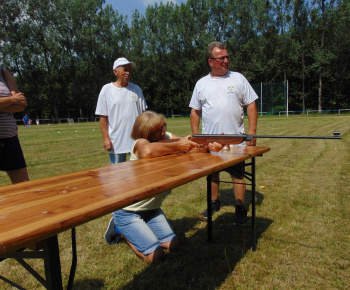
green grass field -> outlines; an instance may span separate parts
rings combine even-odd
[[[74,289],[272,289],[350,289],[350,213],[349,208],[350,178],[350,115],[337,116],[308,117],[263,117],[258,120],[258,134],[275,135],[332,135],[332,131],[341,131],[343,140],[259,139],[257,145],[270,147],[271,151],[256,159],[257,167],[257,252],[251,252],[251,220],[246,227],[233,227],[234,205],[232,185],[223,182],[220,187],[222,209],[213,216],[213,243],[207,243],[206,222],[199,220],[199,214],[206,208],[206,182],[203,178],[177,188],[164,200],[163,208],[180,240],[181,244],[179,251],[168,256],[165,262],[150,264],[139,259],[125,243],[109,246],[104,242],[104,234],[110,214],[77,228],[78,263],[74,285]],[[31,180],[106,165],[110,163],[104,149],[98,123],[75,123],[25,128],[19,127],[19,134]],[[13,280],[28,289],[42,289],[41,285],[13,260],[6,260],[0,263],[0,274]],[[70,233],[66,232],[59,235],[64,286],[67,284],[71,260]],[[168,130],[178,135],[190,134],[189,118],[167,119]],[[0,185],[10,184],[6,173],[0,172]],[[251,214],[250,190],[248,186],[246,206]],[[38,261],[28,261],[38,270],[42,270],[42,263]],[[9,285],[0,280],[0,289],[12,289]],[[229,180],[229,176],[222,173],[222,180]]]

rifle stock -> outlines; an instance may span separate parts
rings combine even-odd
[[[196,134],[189,138],[192,141],[202,145],[208,145],[209,143],[213,143],[215,142],[223,145],[234,144],[239,144],[246,140],[247,140],[247,135],[239,134],[226,134],[228,135],[220,134]]]

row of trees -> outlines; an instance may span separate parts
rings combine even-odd
[[[226,43],[231,57],[230,69],[244,74],[251,83],[289,81],[289,108],[294,110],[348,108],[350,104],[348,87],[350,75],[350,0],[246,0],[189,0],[181,5],[167,4],[156,4],[147,8],[145,15],[141,15],[135,10],[130,20],[109,5],[105,5],[104,0],[6,0],[6,6],[2,2],[0,7],[1,41],[0,63],[16,75],[21,91],[25,92],[29,103],[28,112],[32,118],[44,118],[53,113],[58,117],[93,116],[99,92],[103,84],[114,80],[112,65],[117,57],[124,56],[137,63],[132,80],[143,89],[149,108],[167,114],[189,113],[188,105],[195,84],[198,79],[208,73],[209,69],[204,57],[205,48],[210,41],[218,40]]]

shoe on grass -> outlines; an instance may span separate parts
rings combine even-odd
[[[234,224],[239,225],[245,225],[247,222],[247,211],[243,205],[236,205],[235,210],[235,220]]]
[[[220,209],[220,201],[218,200],[212,200],[211,202],[212,210],[212,214],[214,214],[214,212],[218,212]],[[206,219],[208,218],[208,214],[206,209],[200,216],[202,219]]]
[[[120,231],[119,234],[116,230],[116,226],[112,217],[109,223],[108,227],[105,233],[105,240],[109,245],[113,244],[117,244],[120,240],[121,236]]]

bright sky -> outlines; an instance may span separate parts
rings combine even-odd
[[[148,5],[153,5],[156,3],[161,3],[165,4],[169,1],[175,3],[180,4],[184,2],[187,2],[187,0],[110,0],[106,0],[106,4],[111,4],[114,9],[118,10],[119,14],[127,15],[130,20],[131,18],[132,12],[136,9],[141,13],[139,14],[144,14]]]

